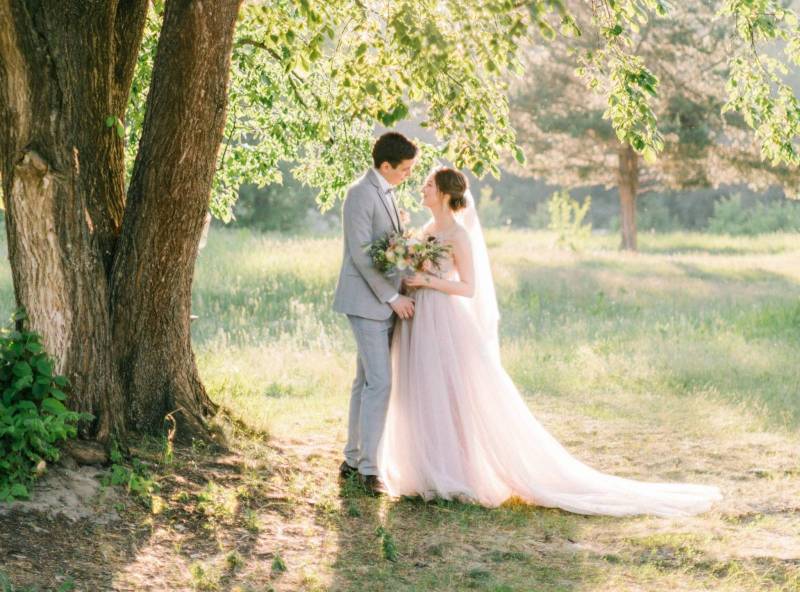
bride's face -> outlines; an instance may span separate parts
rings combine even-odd
[[[422,202],[424,206],[429,208],[438,206],[442,199],[442,195],[439,191],[435,183],[434,177],[433,175],[429,175],[422,189],[423,198]]]

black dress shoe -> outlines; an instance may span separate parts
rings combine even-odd
[[[375,497],[387,494],[385,486],[378,476],[374,475],[363,475],[359,474],[359,479],[367,494]]]
[[[341,478],[346,479],[354,475],[358,474],[357,468],[351,467],[345,460],[340,466],[339,470],[339,474]]]

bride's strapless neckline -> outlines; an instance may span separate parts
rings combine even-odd
[[[423,236],[427,238],[431,236],[440,240],[446,240],[452,236],[459,227],[458,223],[454,223],[453,225],[443,231],[433,232],[429,230],[423,230]]]

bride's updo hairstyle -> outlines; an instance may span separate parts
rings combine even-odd
[[[467,204],[465,193],[468,188],[468,183],[466,177],[461,172],[451,168],[442,168],[435,172],[434,179],[437,188],[440,192],[450,196],[448,204],[451,210],[455,212],[465,208]]]

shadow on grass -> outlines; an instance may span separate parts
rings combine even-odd
[[[675,332],[674,338],[693,339],[696,333],[738,333],[748,338],[775,338],[797,343],[800,332],[800,284],[780,274],[766,270],[710,271],[685,263],[674,264],[682,272],[676,275],[643,267],[627,268],[618,261],[591,260],[579,262],[571,266],[547,269],[521,264],[509,266],[514,280],[509,288],[498,292],[501,311],[501,334],[510,337],[542,336],[555,339],[562,333],[565,343],[582,339],[605,338],[617,341],[651,336],[659,340],[666,330]]]
[[[286,474],[298,471],[297,467],[262,462],[248,468],[238,454],[218,449],[176,448],[173,463],[165,465],[149,462],[159,485],[151,501],[122,494],[115,506],[120,520],[103,525],[89,519],[73,522],[63,516],[40,513],[16,513],[0,516],[0,547],[4,561],[0,571],[7,575],[13,590],[40,592],[59,590],[228,590],[247,579],[239,574],[244,566],[264,564],[268,567],[258,579],[269,582],[271,565],[277,552],[275,547],[265,549],[259,539],[262,529],[254,517],[257,513],[273,516],[279,522],[291,524],[301,504],[288,495],[276,495],[264,486],[275,472]],[[140,450],[145,457],[156,453],[150,444]]]
[[[608,581],[620,581],[649,590],[661,582],[680,585],[684,589],[715,589],[724,585],[737,590],[794,590],[800,582],[797,560],[768,557],[719,558],[707,532],[685,533],[686,524],[662,525],[644,536],[633,518],[588,517],[514,503],[495,509],[444,501],[424,502],[419,499],[369,498],[347,483],[340,488],[339,506],[282,499],[268,493],[270,475],[311,470],[294,458],[275,459],[254,473],[242,462],[247,450],[237,457],[212,451],[177,450],[175,464],[162,477],[161,496],[170,503],[156,513],[134,503],[119,510],[123,520],[106,528],[86,521],[71,522],[42,515],[0,517],[0,549],[4,550],[0,573],[7,576],[14,592],[56,590],[66,582],[72,583],[64,590],[205,590],[412,591],[452,591],[475,590],[491,592],[602,590]],[[316,529],[336,543],[335,557],[305,552],[314,571],[303,577],[281,571],[278,559],[285,546],[303,549],[307,526],[300,519],[311,509]],[[591,540],[591,529],[619,532],[620,538],[604,545]],[[226,509],[225,495],[209,493],[209,482],[235,494],[236,503]],[[248,515],[258,510],[264,523],[254,525]],[[328,478],[330,466],[315,477]]]
[[[617,575],[629,583],[638,582],[647,587],[660,580],[676,582],[693,589],[713,589],[722,584],[740,584],[742,590],[789,589],[800,581],[796,561],[762,557],[719,559],[695,541],[696,535],[679,533],[620,539],[609,551],[584,535],[585,526],[607,524],[610,529],[625,531],[625,523],[634,524],[637,518],[588,517],[526,505],[511,505],[494,509],[440,500],[425,502],[419,499],[377,500],[353,492],[344,494],[342,518],[338,528],[339,550],[334,567],[333,591],[381,590],[386,592],[415,590],[436,591],[482,590],[487,592],[530,591],[543,592],[600,589]]]
[[[800,290],[800,283],[782,274],[769,270],[758,268],[732,269],[717,269],[713,270],[705,269],[699,265],[681,261],[672,263],[679,269],[683,271],[686,277],[698,279],[730,286],[732,284],[740,282],[744,284],[761,283],[771,283],[777,293],[781,290],[796,291]]]
[[[772,254],[788,253],[797,250],[796,239],[792,234],[786,234],[751,236],[734,236],[716,235],[705,233],[680,233],[667,235],[640,233],[639,252],[649,254],[698,254],[721,255]]]
[[[516,359],[513,364],[515,379],[521,387],[539,392],[565,394],[590,385],[576,383],[590,375],[598,388],[683,396],[709,396],[738,408],[743,403],[773,427],[792,430],[800,429],[800,408],[796,396],[800,375],[791,358],[800,356],[800,285],[783,275],[760,269],[715,273],[684,262],[674,263],[682,275],[670,280],[657,270],[636,267],[636,280],[620,261],[581,261],[569,268],[543,269],[520,265],[511,267],[517,286],[501,295],[503,305],[501,326],[504,342],[528,356],[528,363]],[[595,359],[595,374],[584,375],[577,353],[583,351]],[[697,291],[681,287],[681,277],[691,277]],[[627,372],[622,360],[628,357],[634,372]],[[658,281],[648,288],[636,282]]]
[[[332,590],[346,591],[365,590],[424,590],[428,591],[475,590],[498,592],[525,590],[576,590],[600,579],[600,574],[582,561],[581,553],[565,549],[578,535],[584,518],[559,511],[517,504],[495,509],[442,500],[426,502],[419,498],[371,498],[359,492],[358,488],[346,483],[342,488],[342,516],[338,534],[339,542]]]

